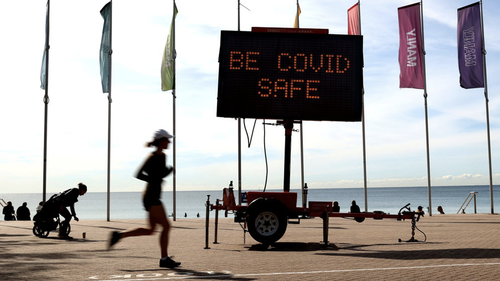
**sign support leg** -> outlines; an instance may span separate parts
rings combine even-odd
[[[283,187],[285,193],[290,191],[290,179],[291,171],[290,173],[291,159],[291,139],[293,127],[293,120],[284,120],[285,134],[285,145],[284,166],[284,183]]]

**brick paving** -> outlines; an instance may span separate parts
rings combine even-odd
[[[218,244],[214,244],[214,222],[212,218],[209,230],[209,249],[205,249],[205,219],[177,219],[173,224],[169,253],[183,265],[176,270],[158,268],[159,256],[158,235],[128,238],[121,241],[111,251],[107,250],[107,240],[112,230],[122,230],[145,225],[145,220],[80,221],[71,223],[73,240],[60,240],[54,231],[46,238],[38,238],[32,234],[33,223],[24,221],[0,221],[0,280],[166,280],[189,279],[220,280],[500,280],[500,216],[487,214],[446,215],[425,216],[416,226],[425,233],[427,239],[417,230],[414,237],[421,242],[406,243],[411,236],[411,221],[381,220],[366,219],[362,224],[351,219],[331,218],[329,226],[329,247],[323,244],[322,220],[318,218],[304,220],[298,225],[290,224],[286,233],[278,243],[272,247],[265,249],[242,230],[241,226],[230,218],[220,218],[218,232]],[[81,238],[84,231],[87,238]]]

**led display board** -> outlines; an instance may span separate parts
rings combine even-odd
[[[336,121],[361,121],[362,95],[362,37],[350,35],[309,34],[291,33],[273,33],[222,31],[219,59],[219,76],[217,110],[217,117],[233,117],[267,119],[315,120]]]

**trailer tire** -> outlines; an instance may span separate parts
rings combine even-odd
[[[257,241],[269,245],[277,241],[283,236],[286,231],[287,225],[287,210],[283,203],[273,198],[260,198],[253,201],[249,206],[247,212],[247,223],[249,234]]]

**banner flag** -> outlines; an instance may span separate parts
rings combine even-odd
[[[457,9],[458,21],[457,29],[458,51],[458,58],[460,78],[460,86],[465,89],[474,88],[484,88],[484,76],[482,52],[482,43],[481,18],[480,4],[479,2]]]
[[[41,89],[45,90],[46,88],[46,79],[47,72],[46,74],[47,64],[47,54],[48,50],[49,22],[49,0],[47,3],[46,19],[45,38],[44,52],[43,55],[41,70],[40,76],[41,84]]]
[[[111,12],[112,6],[110,1],[101,9],[100,14],[104,20],[102,36],[101,40],[100,53],[100,70],[102,87],[103,93],[109,93],[109,83],[110,69],[111,49],[110,42],[111,44],[110,32],[111,32],[110,28],[111,24]]]
[[[400,43],[399,50],[400,78],[400,88],[409,88],[424,89],[424,78],[423,59],[421,29],[420,7],[420,3],[414,4],[398,8],[399,30]]]
[[[177,8],[174,2],[174,11],[171,26],[170,33],[167,38],[167,41],[165,46],[162,60],[161,71],[161,75],[162,91],[166,91],[175,89],[175,71],[174,64],[176,57],[176,52],[174,43],[175,37],[175,19],[178,12]]]
[[[294,23],[293,28],[299,28],[299,17],[301,13],[300,5],[298,4],[297,3],[298,8],[295,19]]]
[[[360,17],[359,4],[357,3],[348,9],[348,35],[361,35],[360,28]]]

